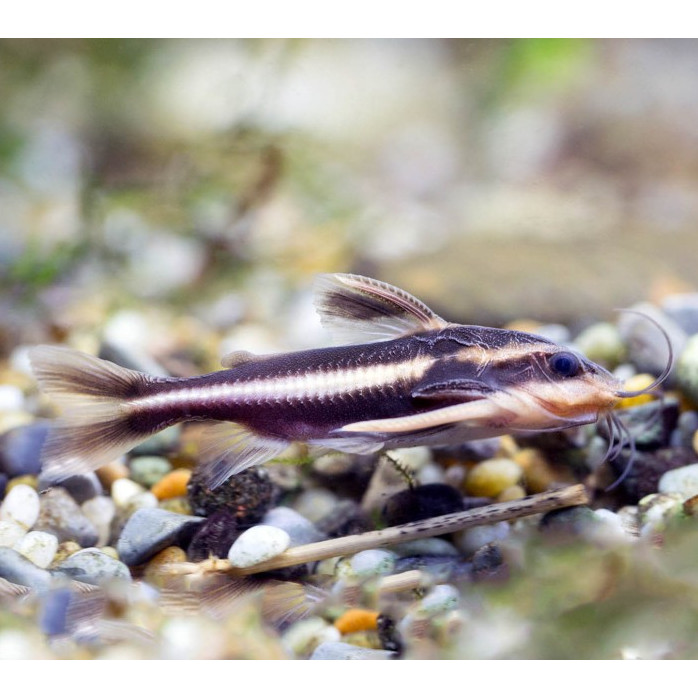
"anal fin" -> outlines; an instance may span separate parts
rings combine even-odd
[[[239,473],[250,467],[264,463],[280,454],[290,445],[288,441],[260,435],[241,424],[230,422],[216,422],[205,428],[202,433],[202,437],[205,441],[202,449],[200,466],[203,470],[208,486],[213,490],[230,477]]]

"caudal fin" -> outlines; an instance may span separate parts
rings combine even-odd
[[[71,349],[54,346],[38,346],[30,350],[29,355],[34,374],[42,390],[62,408],[62,413],[51,429],[42,453],[45,471],[62,479],[69,476],[94,470],[129,450],[152,433],[152,428],[145,431],[131,420],[127,400],[137,395],[139,388],[150,380],[147,375]]]

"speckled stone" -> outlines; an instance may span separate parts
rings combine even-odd
[[[31,424],[14,428],[0,435],[0,471],[12,477],[28,474],[36,474],[40,472],[42,464],[41,457],[41,452],[49,430],[49,420],[40,420]]]
[[[36,565],[41,568],[47,568],[53,560],[58,548],[58,542],[57,537],[49,533],[38,531],[31,531],[15,544],[14,549],[19,552]]]
[[[342,642],[322,642],[315,650],[309,659],[314,660],[384,660],[393,658],[396,653],[389,651],[365,648]]]
[[[158,552],[171,545],[176,544],[182,547],[186,547],[194,533],[204,521],[202,517],[186,516],[180,515],[155,508],[147,508],[138,510],[131,515],[123,529],[117,543],[117,550],[122,561],[128,565],[135,565],[145,562]]]
[[[659,480],[658,491],[665,494],[674,493],[680,494],[684,499],[688,499],[698,494],[698,463],[694,463],[689,465],[671,470],[664,473]]]
[[[290,546],[291,540],[289,534],[282,529],[267,525],[257,525],[249,529],[239,536],[230,549],[228,556],[231,566],[238,568],[247,568],[276,557],[282,553]]]
[[[96,548],[86,548],[75,553],[58,564],[55,568],[78,581],[90,584],[99,585],[113,579],[131,580],[131,575],[127,566],[122,562],[115,559]]]
[[[60,542],[74,540],[83,547],[89,547],[95,545],[99,537],[98,531],[90,520],[86,518],[79,506],[66,490],[60,487],[55,487],[40,495],[41,508],[39,517],[34,527],[37,530],[54,534]]]
[[[0,520],[13,522],[28,530],[33,527],[36,523],[40,513],[40,500],[39,496],[35,490],[27,485],[20,484],[13,487],[7,494],[4,500],[0,506]]]
[[[131,475],[131,479],[146,488],[150,488],[158,482],[172,470],[172,466],[167,459],[157,456],[142,456],[132,458],[129,464]]]
[[[392,551],[380,549],[371,549],[362,551],[352,556],[350,560],[351,571],[358,576],[362,577],[381,576],[389,574],[393,571],[395,567],[396,555]]]
[[[0,547],[8,547],[12,548],[18,541],[24,537],[27,532],[25,528],[12,521],[0,521]]]

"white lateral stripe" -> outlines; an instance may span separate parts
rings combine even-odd
[[[381,387],[406,380],[412,381],[421,377],[435,359],[425,358],[401,363],[358,367],[328,372],[317,372],[298,375],[236,382],[214,384],[198,388],[176,387],[171,388],[163,387],[162,392],[151,396],[138,398],[129,403],[134,407],[164,407],[169,405],[228,400],[234,401],[252,398],[256,400],[277,399],[305,399],[310,398],[321,399],[333,395],[346,394],[365,389]]]

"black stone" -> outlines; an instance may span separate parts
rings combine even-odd
[[[660,478],[667,471],[696,462],[696,452],[691,448],[676,447],[660,449],[652,452],[638,451],[627,475],[619,484],[616,489],[624,504],[634,504],[644,497],[657,492]],[[620,477],[627,467],[631,454],[630,449],[623,449],[619,456],[609,463],[614,478]]]
[[[388,615],[381,613],[377,619],[377,630],[379,640],[383,649],[388,651],[392,651],[396,653],[398,657],[403,653],[403,644],[396,627],[395,621]]]
[[[382,516],[387,526],[394,526],[464,510],[462,494],[450,485],[435,483],[417,487],[399,492],[388,499],[384,506]]]
[[[188,499],[193,513],[198,516],[208,516],[223,509],[233,515],[239,525],[246,526],[257,524],[274,504],[279,495],[279,490],[273,483],[265,469],[258,467],[248,469],[230,478],[214,490],[208,487],[206,478],[200,470],[195,470],[188,484]]]
[[[509,570],[500,548],[496,543],[489,543],[478,549],[473,556],[471,572],[473,580],[478,582],[487,581],[504,581],[508,579],[509,575]]]
[[[223,559],[227,558],[231,546],[241,532],[238,521],[234,515],[226,510],[220,510],[210,515],[194,535],[187,550],[188,559],[195,562],[201,561],[213,556]]]

